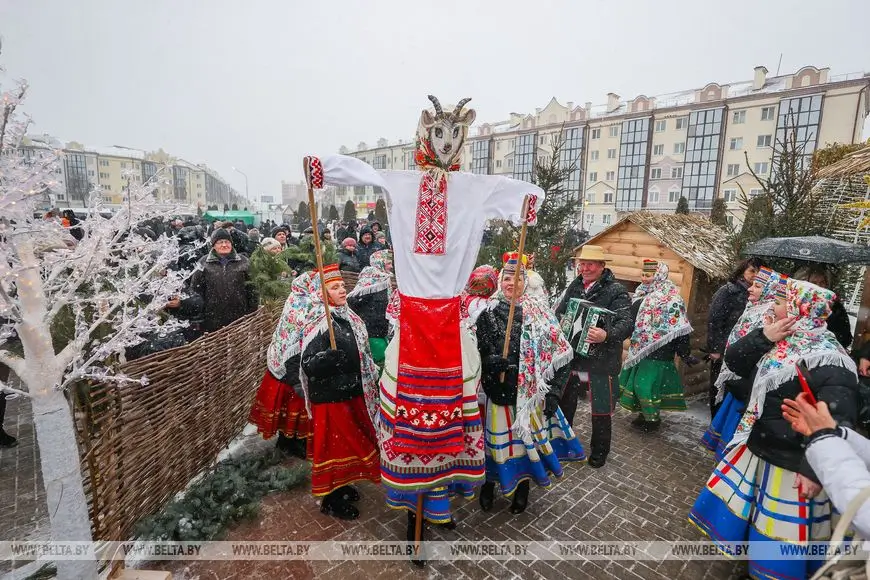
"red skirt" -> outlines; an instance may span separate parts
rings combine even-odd
[[[277,379],[267,370],[259,388],[249,415],[249,422],[257,426],[258,432],[262,434],[264,439],[270,439],[279,431],[289,438],[306,439],[310,434],[310,423],[306,412],[304,399],[295,393],[293,387]]]
[[[362,395],[347,401],[332,403],[320,403],[312,404],[312,436],[308,443],[308,455],[312,462],[311,483],[314,496],[324,496],[345,485],[362,480],[380,483],[379,455],[377,438]]]

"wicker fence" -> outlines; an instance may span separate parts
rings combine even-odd
[[[148,384],[97,384],[75,397],[76,427],[94,538],[98,540],[117,541],[130,539],[136,522],[160,509],[171,498],[186,488],[190,480],[212,464],[219,452],[240,433],[245,426],[253,398],[265,371],[266,352],[283,304],[273,308],[265,307],[187,345],[153,354],[124,365],[123,372],[132,378],[147,377]],[[357,276],[351,274],[344,277],[349,290],[355,285]]]

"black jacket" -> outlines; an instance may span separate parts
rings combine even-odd
[[[583,357],[575,354],[573,365],[574,370],[584,371],[594,374],[615,376],[619,374],[622,362],[623,342],[630,337],[634,329],[634,323],[631,313],[631,302],[626,288],[616,280],[611,270],[605,269],[600,279],[589,288],[588,293],[584,288],[582,278],[578,276],[568,287],[555,313],[560,320],[563,315],[571,298],[578,298],[592,302],[597,306],[612,310],[615,314],[604,317],[604,328],[607,333],[607,338],[603,343],[591,345],[587,356]],[[575,337],[572,341],[572,347],[576,348],[579,337]]]
[[[817,478],[804,457],[804,437],[796,433],[783,417],[781,407],[785,398],[794,399],[802,391],[797,378],[782,384],[776,389],[767,393],[761,415],[752,428],[747,444],[752,453],[776,466],[800,473],[818,482]],[[833,418],[841,425],[851,427],[855,425],[858,411],[858,390],[857,377],[850,371],[840,366],[828,365],[810,369],[807,380],[817,400],[826,402]],[[732,395],[743,403],[747,403],[750,397],[758,362],[775,345],[763,335],[763,329],[756,329],[730,346],[725,354],[725,362],[732,371],[742,377],[753,379],[744,381],[729,381],[728,388]]]
[[[853,337],[851,329],[851,325],[848,314],[841,301],[837,298],[831,304],[832,311],[827,321],[827,327],[835,336],[837,340],[844,348],[848,349],[852,346]]]
[[[328,332],[322,332],[309,343],[302,354],[301,366],[309,380],[308,389],[309,398],[312,403],[325,403],[346,401],[363,394],[361,375],[360,355],[350,322],[342,318],[332,315],[337,350],[344,353],[344,362],[338,367],[332,366],[328,367],[318,364],[318,354],[330,349],[329,336]]]
[[[338,250],[339,270],[358,273],[362,270],[359,261],[354,252],[351,252],[344,248]]]
[[[292,387],[298,396],[304,397],[304,392],[301,383],[300,372],[301,356],[298,354],[285,361],[285,373],[283,377],[277,380]]]
[[[478,318],[476,324],[477,341],[482,363],[482,386],[484,391],[494,404],[503,406],[516,405],[520,343],[522,332],[522,308],[519,304],[515,308],[514,322],[511,331],[508,359],[511,368],[505,372],[504,382],[500,381],[501,370],[493,369],[490,363],[493,359],[501,359],[510,307],[507,302],[501,301],[491,310],[485,310]],[[556,374],[550,385],[550,392],[560,397],[570,374],[570,365],[565,365]]]
[[[361,229],[357,247],[356,256],[361,267],[365,267],[370,266],[370,258],[373,253],[385,249],[383,245],[375,241],[373,233],[370,226],[366,225]],[[363,244],[362,239],[366,233],[372,234],[372,242],[369,244]]]
[[[743,313],[748,299],[748,289],[738,282],[727,282],[714,293],[708,311],[708,323],[707,346],[708,352],[723,354],[728,337],[732,329]]]
[[[673,362],[676,355],[682,358],[688,357],[691,353],[690,334],[675,338],[644,358],[648,360],[661,361],[669,361]],[[632,320],[636,321],[637,315],[643,300],[639,299],[634,301],[631,308],[632,316]]]
[[[191,290],[203,298],[203,331],[212,332],[255,310],[258,306],[258,298],[256,290],[250,282],[249,275],[249,263],[246,257],[232,252],[223,265],[215,253],[211,252],[197,263],[203,268],[194,272],[191,279]]]
[[[352,310],[362,318],[365,323],[369,338],[387,338],[389,331],[389,324],[386,318],[386,312],[389,302],[388,293],[386,289],[370,294],[356,296],[348,298],[348,304]]]

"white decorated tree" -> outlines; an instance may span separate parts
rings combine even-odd
[[[137,234],[138,226],[147,220],[167,214],[167,207],[158,205],[152,193],[161,174],[139,186],[129,174],[125,205],[108,218],[100,215],[101,196],[91,191],[89,216],[80,223],[84,236],[78,243],[58,219],[46,219],[35,209],[56,184],[61,152],[46,150],[34,157],[21,146],[30,121],[17,110],[27,88],[21,81],[7,91],[0,80],[0,191],[0,361],[20,380],[20,389],[0,382],[0,390],[30,398],[53,540],[86,542],[92,539],[69,393],[70,386],[85,380],[128,381],[117,369],[126,349],[154,333],[171,332],[183,324],[161,314],[168,301],[180,294],[186,274],[175,270],[179,250],[176,240],[163,237],[155,241]],[[58,578],[96,578],[95,560],[57,562]]]

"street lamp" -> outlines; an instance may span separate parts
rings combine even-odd
[[[244,176],[246,185],[246,195],[245,195],[247,203],[251,203],[248,194],[248,178],[247,174],[235,167],[232,167],[233,170],[238,173]]]

